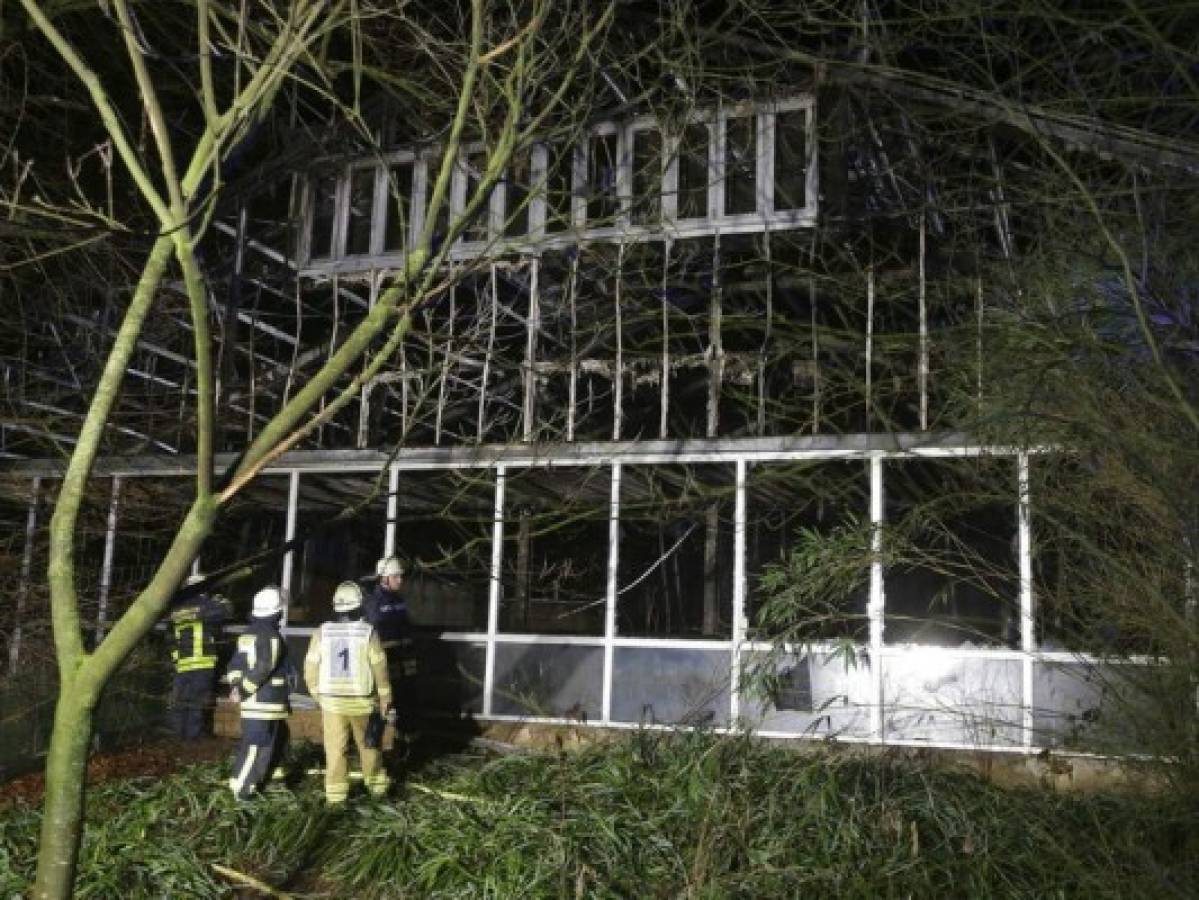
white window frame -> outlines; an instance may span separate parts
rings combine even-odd
[[[528,230],[524,235],[503,236],[507,202],[507,181],[501,180],[493,189],[487,215],[487,238],[469,241],[460,236],[449,253],[450,260],[476,259],[479,255],[539,251],[569,245],[582,240],[666,240],[726,233],[753,233],[814,227],[818,211],[818,170],[815,97],[806,94],[777,100],[747,101],[695,110],[672,129],[652,115],[599,122],[588,128],[584,137],[570,146],[570,220],[563,232],[547,235],[547,175],[551,143],[537,141],[531,146]],[[336,180],[331,255],[313,258],[311,241],[315,220],[315,184],[322,174],[315,171],[305,182],[305,223],[301,241],[301,272],[319,275],[392,266],[403,260],[404,253],[384,252],[388,196],[386,172],[395,163],[412,163],[413,177],[407,246],[412,247],[424,227],[430,177],[440,161],[439,145],[399,150],[369,161],[356,160],[342,166]],[[806,132],[805,206],[801,209],[774,210],[776,116],[803,109]],[[755,209],[749,212],[724,215],[727,135],[728,121],[751,116],[755,123]],[[678,219],[679,153],[682,128],[699,124],[708,130],[707,189],[704,216]],[[652,225],[634,225],[631,220],[635,135],[654,130],[660,135],[662,159],[658,222]],[[614,221],[594,228],[587,222],[589,158],[593,139],[616,136],[617,213]],[[346,257],[350,183],[355,172],[372,165],[376,171],[370,253]],[[451,180],[447,209],[451,222],[465,207],[468,178],[464,160],[487,149],[477,142],[462,147]]]
[[[377,256],[402,260],[414,242],[416,235],[413,229],[415,218],[415,208],[418,207],[416,192],[418,156],[414,151],[406,150],[387,154],[379,167],[375,213],[377,227],[371,235],[378,235]],[[391,200],[389,178],[391,168],[398,165],[411,165],[413,170],[406,220],[406,226],[402,249],[398,251],[387,251],[384,247]]]

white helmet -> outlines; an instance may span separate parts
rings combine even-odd
[[[251,616],[258,618],[266,618],[280,613],[284,605],[284,595],[281,588],[271,585],[260,590],[253,596]]]
[[[389,556],[379,560],[376,569],[376,574],[378,577],[401,576],[405,574],[404,566],[398,556]]]
[[[354,581],[344,581],[337,586],[333,596],[333,610],[337,613],[348,613],[360,607],[363,601],[363,592],[360,586]]]

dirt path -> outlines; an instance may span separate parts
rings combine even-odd
[[[193,763],[218,760],[227,757],[232,751],[235,741],[223,738],[211,738],[186,742],[166,738],[95,754],[89,759],[87,781],[93,784],[116,778],[155,776],[165,776]],[[19,800],[32,804],[41,798],[44,787],[43,773],[39,771],[18,777],[0,786],[0,810]]]

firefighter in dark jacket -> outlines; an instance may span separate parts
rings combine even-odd
[[[238,639],[236,652],[230,666],[228,680],[232,686],[231,697],[240,703],[241,738],[234,760],[230,786],[237,799],[246,799],[261,788],[269,778],[283,778],[282,760],[288,741],[287,721],[290,711],[288,676],[290,672],[286,643],[280,631],[284,602],[281,589],[270,585],[254,595],[249,627]]]
[[[364,599],[364,619],[376,630],[385,653],[391,682],[391,693],[396,707],[397,727],[409,736],[413,730],[413,713],[411,685],[403,683],[413,678],[416,673],[412,625],[405,600],[399,592],[405,572],[401,560],[394,555],[379,560],[376,569],[378,580],[370,595]],[[372,736],[381,736],[384,724],[381,716],[375,715],[372,719]]]
[[[192,739],[211,734],[211,717],[215,696],[218,644],[222,635],[222,626],[231,618],[232,606],[223,596],[203,593],[179,598],[174,603],[168,617],[172,642],[172,657],[175,671],[172,694],[171,719],[176,734],[182,739]],[[187,577],[186,586],[191,588],[203,581],[205,576],[197,573]]]

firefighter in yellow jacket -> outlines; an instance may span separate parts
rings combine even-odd
[[[313,697],[321,707],[326,764],[325,784],[326,800],[330,803],[345,802],[349,789],[347,754],[352,734],[358,749],[365,786],[373,796],[383,796],[387,791],[390,781],[383,767],[380,749],[367,747],[365,737],[368,720],[375,709],[387,714],[393,704],[385,652],[373,627],[362,619],[363,592],[356,582],[347,581],[338,585],[333,598],[333,608],[338,620],[325,623],[311,640],[304,665],[304,677]]]

